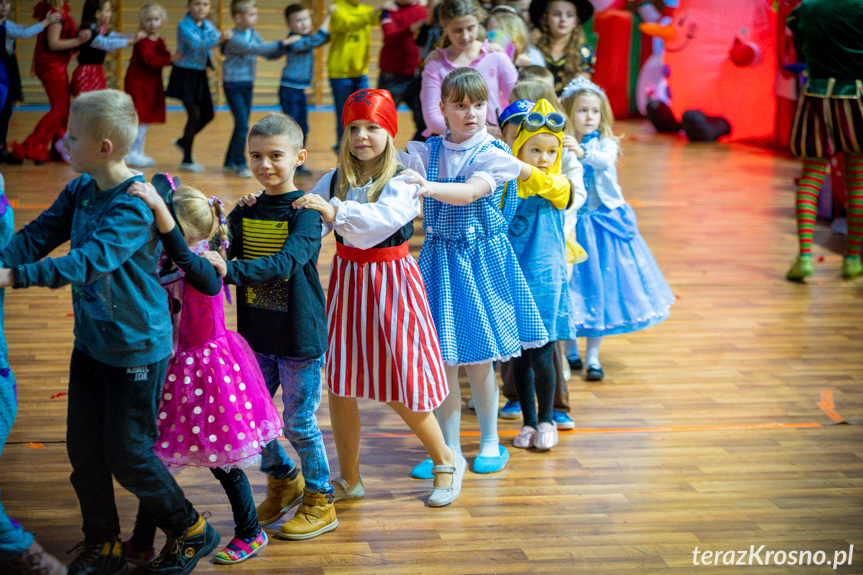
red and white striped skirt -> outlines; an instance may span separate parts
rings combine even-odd
[[[328,349],[326,362],[328,389],[339,396],[368,398],[384,402],[400,402],[415,412],[426,412],[437,408],[447,396],[448,390],[440,348],[419,266],[410,255],[407,242],[397,247],[361,250],[337,243],[328,292]]]
[[[73,73],[70,88],[70,93],[74,98],[81,94],[93,91],[106,89],[107,85],[106,81],[106,77],[103,65],[99,64],[85,64],[77,67]]]

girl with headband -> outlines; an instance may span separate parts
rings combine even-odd
[[[337,241],[327,299],[329,339],[326,364],[330,413],[341,475],[335,479],[334,501],[364,497],[364,488],[359,470],[360,417],[356,397],[387,402],[418,436],[431,457],[435,486],[428,502],[433,508],[447,505],[458,497],[467,461],[447,445],[432,411],[441,404],[449,392],[438,340],[419,267],[409,252],[408,241],[413,233],[413,221],[420,213],[419,187],[408,183],[397,158],[393,139],[398,130],[395,104],[388,90],[363,90],[353,93],[346,101],[341,117],[345,133],[340,144],[338,168],[323,177],[312,191],[294,202],[294,207],[320,211],[324,221],[324,234],[333,229]]]
[[[214,556],[215,563],[232,564],[242,562],[268,544],[267,534],[260,527],[249,482],[243,469],[260,461],[262,446],[280,436],[282,428],[281,418],[271,399],[259,366],[251,349],[243,337],[225,328],[220,275],[207,259],[198,256],[205,252],[214,236],[219,238],[222,253],[228,245],[228,227],[222,202],[216,197],[208,199],[198,190],[185,185],[175,189],[171,176],[156,174],[154,184],[134,183],[128,194],[141,198],[153,212],[167,256],[162,259],[161,282],[170,295],[175,328],[175,354],[170,360],[159,409],[157,455],[168,468],[207,467],[220,482],[231,504],[235,525],[235,536],[224,549]],[[126,559],[146,564],[152,557],[156,525],[146,511],[140,506],[132,538],[124,543]]]

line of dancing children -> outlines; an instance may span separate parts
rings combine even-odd
[[[487,85],[477,71],[459,67],[443,80],[440,108],[448,126],[446,134],[397,152],[392,141],[397,132],[395,103],[387,90],[359,90],[345,101],[338,168],[305,194],[294,185],[294,174],[306,159],[301,128],[285,115],[271,115],[254,125],[248,137],[249,164],[265,192],[245,200],[225,219],[219,201],[187,188],[176,191],[170,207],[123,162],[138,132],[131,98],[112,89],[84,94],[73,103],[66,146],[74,169],[81,173],[46,212],[13,237],[1,254],[0,287],[73,285],[77,335],[70,376],[68,449],[84,521],[85,541],[69,569],[74,573],[125,573],[125,559],[150,560],[156,526],[169,535],[165,548],[147,565],[150,573],[183,574],[218,545],[219,537],[184,498],[165,466],[209,466],[228,494],[236,522],[235,536],[214,560],[230,564],[245,560],[268,543],[261,525],[272,523],[299,504],[295,517],[281,526],[278,535],[289,540],[314,537],[338,527],[334,502],[365,495],[359,465],[360,422],[357,396],[389,403],[419,437],[431,457],[413,470],[415,476],[435,478],[428,506],[446,506],[458,497],[468,461],[461,453],[459,365],[467,369],[482,434],[473,472],[490,473],[503,469],[510,456],[496,435],[498,389],[492,361],[512,359],[525,424],[512,444],[544,451],[558,443],[551,409],[555,378],[551,348],[588,324],[567,318],[565,210],[574,186],[559,171],[563,145],[585,161],[586,213],[609,217],[599,180],[606,181],[615,156],[590,147],[591,141],[613,142],[605,93],[585,79],[573,86],[571,114],[577,141],[561,136],[568,119],[543,99],[524,116],[515,135],[515,156],[486,130]],[[589,258],[607,267],[624,258],[644,268],[645,256],[630,209],[613,222],[627,234],[628,249],[578,232]],[[173,347],[171,321],[157,282],[158,239],[185,276],[171,288],[180,311]],[[332,479],[315,413],[320,401],[320,370],[325,366],[340,475]],[[110,484],[112,475],[142,501],[133,538],[123,544]],[[326,306],[316,268],[322,234],[336,232],[337,246]],[[238,328],[242,336],[225,331],[218,276],[238,286]],[[259,460],[268,476],[267,499],[255,510],[243,468]],[[655,303],[655,315],[625,324],[635,330],[665,318],[671,302],[650,283],[639,292]],[[421,202],[426,235],[418,266],[406,249]],[[275,439],[281,427],[301,459],[302,475]],[[634,280],[636,273],[616,275],[596,289],[602,293]],[[54,260],[41,258],[70,238],[71,254]],[[283,427],[270,398],[281,386],[284,405]],[[216,252],[203,252],[217,231],[228,260]]]

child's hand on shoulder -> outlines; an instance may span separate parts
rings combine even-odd
[[[218,43],[222,43],[226,42],[231,39],[233,35],[233,31],[229,29],[228,29],[221,31],[221,35]]]
[[[219,252],[207,250],[201,256],[208,260],[220,275],[223,278],[227,275],[227,263]]]
[[[434,191],[429,182],[413,169],[404,169],[399,175],[406,177],[406,184],[415,184],[419,186],[418,191],[414,194],[414,198],[423,197],[433,197]]]
[[[335,207],[330,204],[321,196],[314,193],[308,192],[293,202],[294,209],[312,209],[318,211],[326,222],[332,222],[336,219],[337,211]]]
[[[177,50],[172,55],[171,59],[173,63],[175,63],[179,61],[183,58],[183,55],[181,51]]]
[[[564,135],[562,143],[564,147],[576,154],[579,159],[583,158],[585,154],[584,150],[574,137],[569,135]]]
[[[81,44],[85,43],[90,40],[92,36],[92,32],[89,28],[85,28],[80,30],[78,34],[78,39]]]
[[[152,184],[143,182],[138,182],[136,181],[131,184],[127,190],[127,194],[142,199],[147,206],[152,210],[155,211],[164,204],[164,201]]]
[[[398,5],[394,1],[390,0],[386,0],[386,1],[382,3],[378,8],[382,11],[388,11],[393,12],[398,10]]]
[[[284,47],[290,46],[291,45],[297,42],[302,39],[302,36],[298,34],[292,34],[291,36],[285,39],[281,42]]]
[[[146,31],[140,30],[131,38],[130,43],[134,44],[147,37],[148,35]]]
[[[14,275],[12,269],[8,268],[2,268],[0,271],[0,288],[13,287],[14,283]]]
[[[59,23],[62,21],[62,15],[58,12],[52,12],[47,15],[45,19],[41,21],[43,29],[47,27],[52,24]]]
[[[257,194],[249,194],[240,198],[237,202],[237,207],[246,207],[255,205],[258,197],[262,191]]]
[[[338,10],[339,6],[335,4],[334,4],[330,6],[329,6],[327,10],[330,15],[334,13],[334,12]]]

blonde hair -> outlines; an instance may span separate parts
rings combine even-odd
[[[70,115],[74,115],[86,125],[91,136],[98,140],[107,139],[111,141],[114,147],[115,154],[122,158],[128,154],[136,137],[138,128],[138,117],[130,96],[124,92],[112,89],[108,89],[84,93],[71,102]]]
[[[441,100],[444,104],[452,102],[461,102],[467,97],[472,103],[484,101],[489,101],[488,88],[485,80],[480,73],[471,68],[465,67],[461,67],[451,72],[445,77],[441,87]]]
[[[303,147],[303,136],[302,131],[298,124],[291,118],[281,113],[270,113],[253,125],[248,135],[249,139],[253,137],[286,137],[292,147],[292,153],[298,153]]]
[[[499,9],[493,9],[489,16],[489,21],[492,17],[500,24],[501,28],[509,37],[515,49],[513,56],[514,59],[526,51],[530,47],[528,27],[523,18],[514,11]]]
[[[610,103],[605,93],[592,90],[578,90],[571,95],[564,99],[563,104],[568,118],[573,121],[577,99],[583,95],[592,95],[598,97],[600,101],[600,119],[599,126],[600,138],[607,138],[619,143],[622,135],[618,136],[613,133],[613,128],[614,118]]]
[[[187,185],[182,185],[173,193],[173,202],[174,212],[187,244],[192,245],[204,240],[209,240],[217,221],[218,225],[215,235],[221,240],[223,249],[229,237],[229,232],[226,219],[227,213],[221,201],[216,198],[209,199],[199,190]]]
[[[518,80],[520,82],[529,80],[546,82],[553,88],[555,83],[553,73],[544,66],[534,65],[529,65],[524,67],[519,71]]]
[[[164,8],[160,4],[153,2],[143,4],[139,16],[139,29],[144,30],[144,19],[152,12],[156,12],[162,21],[163,25],[167,23],[167,14]]]
[[[349,189],[362,187],[366,185],[368,180],[363,181],[362,169],[363,163],[350,153],[350,134],[345,134],[340,145],[338,162],[337,181],[335,188],[335,196],[344,202]],[[396,148],[392,137],[387,131],[387,144],[383,152],[373,162],[370,177],[372,182],[367,191],[367,203],[375,203],[386,184],[396,173],[399,167],[396,157]],[[346,131],[351,125],[347,124]]]

